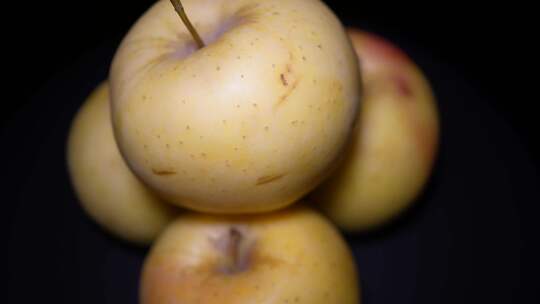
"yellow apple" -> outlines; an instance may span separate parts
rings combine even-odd
[[[294,202],[321,182],[345,146],[355,120],[360,92],[360,81],[357,58],[344,29],[337,18],[322,2],[314,0],[183,0],[187,14],[207,45],[199,50],[169,1],[163,0],[158,2],[141,17],[124,39],[115,55],[110,74],[111,80],[113,125],[120,149],[130,167],[140,179],[163,198],[178,205],[201,211],[217,213],[252,213],[278,209]]]
[[[222,216],[192,213],[182,215],[166,229],[154,244],[144,263],[140,289],[140,304],[166,304],[171,303],[194,304],[208,304],[212,303],[233,304],[263,303],[267,304],[298,303],[321,304],[359,304],[359,286],[355,263],[347,245],[338,232],[325,218],[306,207],[295,207],[258,215],[240,215]]]
[[[374,228],[394,218],[409,206],[419,194],[429,178],[437,151],[439,131],[438,116],[435,99],[429,84],[421,71],[405,53],[390,42],[373,34],[351,29],[349,33],[356,51],[360,59],[360,68],[362,73],[364,93],[358,120],[350,145],[345,154],[343,163],[320,188],[315,191],[311,196],[337,225],[346,230],[357,231]]]
[[[69,172],[73,186],[83,208],[98,224],[122,239],[141,244],[148,244],[155,239],[157,235],[176,215],[175,209],[162,203],[157,197],[144,187],[142,183],[133,175],[124,162],[119,152],[114,139],[110,117],[108,83],[102,83],[88,98],[78,112],[72,123],[67,144],[67,159]]]

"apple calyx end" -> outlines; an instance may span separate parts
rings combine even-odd
[[[226,275],[234,275],[248,270],[251,264],[251,258],[254,243],[250,239],[243,230],[238,227],[233,226],[228,228],[219,241],[218,249],[220,252],[220,257],[217,263],[217,271]]]

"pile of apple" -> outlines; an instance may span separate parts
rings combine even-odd
[[[438,115],[433,95],[428,82],[413,62],[397,47],[375,35],[355,30],[346,31],[332,12],[319,0],[184,0],[185,10],[180,1],[160,0],[142,16],[125,37],[113,60],[108,81],[99,86],[85,102],[74,119],[68,139],[68,166],[73,186],[84,209],[100,225],[120,238],[152,247],[144,265],[140,286],[140,302],[144,304],[197,303],[298,303],[352,304],[361,302],[355,263],[347,245],[334,225],[350,232],[375,229],[395,218],[418,196],[429,177],[436,153],[438,138]]]

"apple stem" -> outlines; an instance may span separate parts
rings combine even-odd
[[[186,14],[183,6],[180,0],[170,0],[175,10],[183,22],[194,39],[199,49],[203,48],[205,45],[203,41],[199,35],[194,27],[189,20]]]

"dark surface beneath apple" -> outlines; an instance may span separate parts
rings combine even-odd
[[[426,190],[412,209],[389,226],[374,232],[345,236],[355,255],[360,276],[363,303],[538,303],[536,268],[538,255],[532,245],[536,240],[534,214],[540,201],[538,176],[524,148],[508,126],[487,103],[485,97],[468,84],[452,67],[444,64],[420,48],[405,42],[401,44],[426,73],[433,85],[441,115],[442,141],[434,173]],[[65,141],[71,119],[84,99],[99,82],[106,78],[109,64],[118,41],[110,41],[88,52],[69,68],[59,73],[47,83],[31,102],[24,106],[7,125],[2,135],[1,158],[4,162],[5,189],[15,194],[2,203],[10,206],[7,267],[8,285],[8,303],[136,303],[140,270],[147,249],[134,247],[111,237],[95,225],[80,209],[70,185],[65,164]]]

